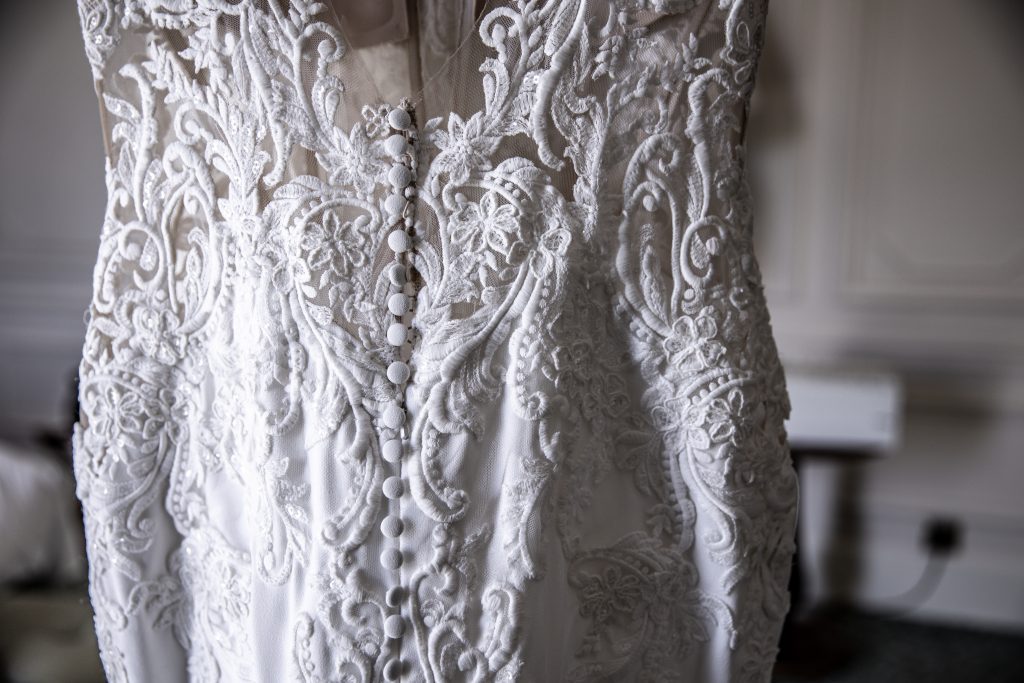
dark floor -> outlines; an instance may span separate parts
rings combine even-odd
[[[993,633],[893,619],[854,611],[834,609],[805,619],[783,637],[783,651],[773,679],[776,683],[1024,683],[1024,634]]]

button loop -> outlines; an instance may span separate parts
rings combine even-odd
[[[415,302],[414,270],[411,262],[416,240],[415,202],[417,171],[415,113],[408,100],[388,112],[387,119],[391,132],[383,147],[393,162],[386,176],[390,191],[384,202],[385,219],[390,227],[386,242],[394,254],[394,262],[385,269],[391,290],[383,304],[394,319],[386,331],[387,344],[394,349],[393,359],[386,370],[387,379],[395,390],[393,399],[385,405],[379,417],[385,433],[380,453],[387,464],[381,491],[389,511],[379,526],[385,540],[385,548],[380,557],[381,565],[392,575],[387,590],[387,605],[393,611],[385,619],[384,632],[389,641],[391,654],[382,672],[386,681],[399,681],[406,665],[399,656],[407,624],[401,608],[407,593],[401,584],[400,570],[404,560],[401,544],[405,524],[401,516],[401,499],[406,490],[402,469],[402,462],[408,439],[405,388],[411,377],[411,369],[408,363],[413,335],[410,324]]]

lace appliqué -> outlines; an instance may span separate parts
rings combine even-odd
[[[784,612],[797,494],[783,427],[789,406],[750,238],[752,220],[744,175],[743,128],[763,33],[764,0],[496,2],[478,23],[480,62],[463,107],[422,122],[408,177],[394,178],[390,106],[361,102],[342,34],[324,4],[303,0],[79,1],[83,37],[103,110],[108,195],[81,369],[82,418],[74,434],[76,472],[87,525],[91,589],[105,670],[113,682],[190,676],[197,680],[379,680],[402,672],[402,680],[672,680],[713,660],[730,681],[767,681]],[[398,249],[389,239],[396,187],[415,205],[419,228],[409,233],[416,310],[396,345],[391,297],[407,292],[386,266]],[[399,421],[392,370],[396,346],[408,343],[410,381]],[[568,614],[538,614],[539,588],[556,585],[574,607]],[[546,652],[546,623],[576,638],[571,652]],[[396,536],[390,560],[402,585],[391,587],[377,560]]]

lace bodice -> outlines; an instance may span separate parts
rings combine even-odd
[[[419,0],[415,42],[420,90],[400,102],[385,102],[332,5],[308,0],[79,0],[85,44],[101,105],[108,191],[80,374],[81,417],[74,434],[76,475],[87,524],[91,593],[105,668],[110,681],[767,681],[786,605],[797,490],[782,426],[789,407],[751,241],[751,211],[744,173],[744,126],[764,28],[765,0],[491,0],[477,16],[457,2]]]

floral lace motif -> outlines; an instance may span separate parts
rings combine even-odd
[[[744,172],[744,126],[764,28],[765,0],[495,0],[479,22],[478,110],[440,112],[421,125],[416,204],[424,229],[413,258],[423,281],[416,302],[402,517],[409,531],[401,574],[409,631],[398,647],[386,634],[386,583],[377,562],[385,513],[382,414],[391,397],[387,261],[388,133],[386,104],[361,102],[342,34],[326,5],[312,0],[78,0],[85,42],[103,113],[108,197],[81,366],[81,418],[74,435],[76,475],[87,524],[91,590],[104,665],[110,681],[378,681],[395,646],[406,665],[402,681],[768,681],[785,612],[797,495],[783,425],[789,405],[751,242],[751,213]]]

